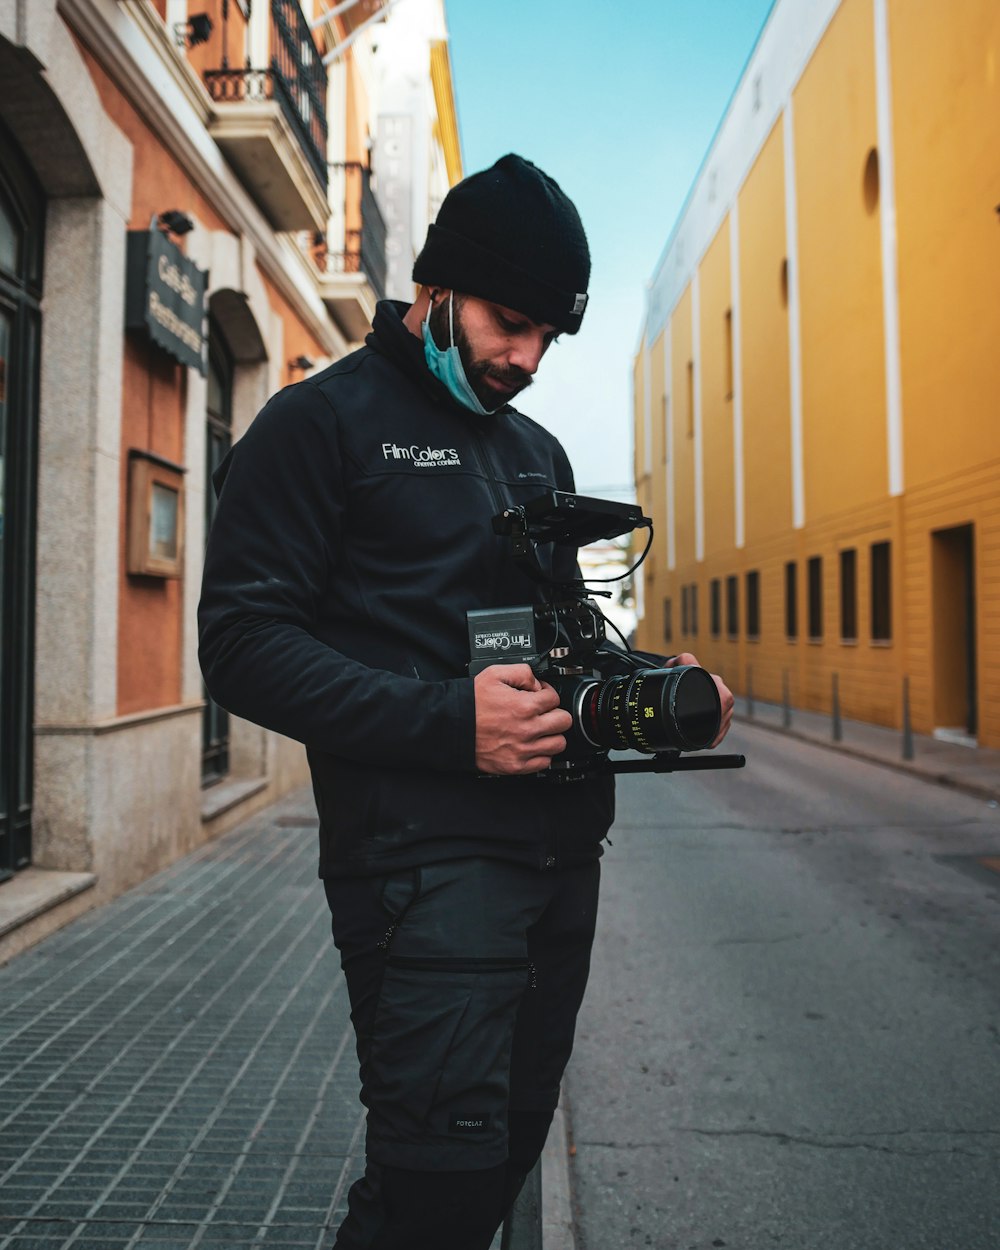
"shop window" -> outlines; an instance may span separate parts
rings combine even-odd
[[[664,640],[669,643],[672,642],[673,635],[672,620],[672,601],[670,597],[665,597],[663,603],[663,632]]]
[[[690,589],[690,612],[691,636],[697,636],[698,632],[698,588],[697,584],[691,584]]]
[[[857,566],[856,551],[851,549],[841,551],[839,555],[840,569],[840,599],[841,641],[854,643],[857,639]]]
[[[721,584],[720,579],[716,578],[710,581],[710,632],[712,638],[719,638],[721,633]]]
[[[760,576],[759,571],[748,571],[745,578],[746,586],[746,631],[748,639],[758,639],[760,635]]]
[[[739,631],[739,616],[738,579],[734,574],[726,578],[726,631],[729,638],[734,639],[738,637]]]
[[[871,639],[877,641],[890,641],[892,636],[891,591],[891,545],[888,541],[872,544],[870,553],[871,557]]]
[[[796,640],[798,636],[798,617],[797,564],[794,560],[785,563],[785,633],[788,640]]]
[[[822,566],[822,556],[810,557],[807,564],[808,623],[808,636],[811,641],[821,641],[823,634]]]

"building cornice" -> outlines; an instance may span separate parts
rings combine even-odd
[[[450,185],[454,185],[463,178],[463,167],[460,137],[454,93],[448,40],[437,40],[432,43],[430,55],[430,71],[437,114],[440,138]]]
[[[212,112],[204,113],[204,98],[176,67],[176,51],[169,45],[169,34],[149,0],[57,0],[57,9],[74,32],[87,44],[159,139],[234,232],[246,235],[253,245],[261,268],[328,354],[335,357],[346,352],[347,344],[327,313],[311,276],[303,266],[289,267],[288,253],[256,204],[233,173],[205,125]],[[163,30],[163,37],[149,33],[156,22]]]

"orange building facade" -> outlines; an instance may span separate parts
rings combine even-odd
[[[643,582],[639,646],[693,651],[738,691],[815,710],[838,708],[847,717],[901,727],[907,701],[913,730],[1000,747],[1000,446],[997,420],[1000,251],[1000,184],[993,155],[1000,139],[1000,10],[985,0],[942,6],[925,0],[777,0],[654,275],[634,370],[636,482],[639,500],[656,522],[657,544]]]
[[[431,136],[407,167],[411,195],[403,235],[378,202],[379,97],[392,70],[372,63],[375,6],[362,0],[332,21],[319,20],[327,5],[295,0],[36,0],[0,11],[0,360],[0,959],[221,832],[308,776],[302,747],[228,715],[206,698],[198,667],[195,617],[205,537],[212,513],[211,473],[272,393],[345,354],[362,339],[385,285],[389,241],[406,257],[461,163],[441,0],[421,0],[431,19],[421,32],[426,89],[411,128]]]

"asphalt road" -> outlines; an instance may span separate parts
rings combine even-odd
[[[602,910],[592,976],[564,1092],[575,1148],[571,1170],[578,1250],[656,1247],[665,1250],[996,1250],[1000,1245],[1000,876],[976,863],[977,856],[1000,855],[1000,810],[978,800],[750,726],[732,731],[726,747],[749,755],[745,772],[619,779],[619,816],[604,863]]]

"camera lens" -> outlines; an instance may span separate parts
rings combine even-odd
[[[718,732],[721,721],[721,705],[714,681],[706,670],[693,666],[680,666],[671,669],[653,668],[589,683],[579,691],[575,710],[581,732],[596,747],[607,750],[635,750],[649,754],[669,749],[691,751],[709,747]]]

